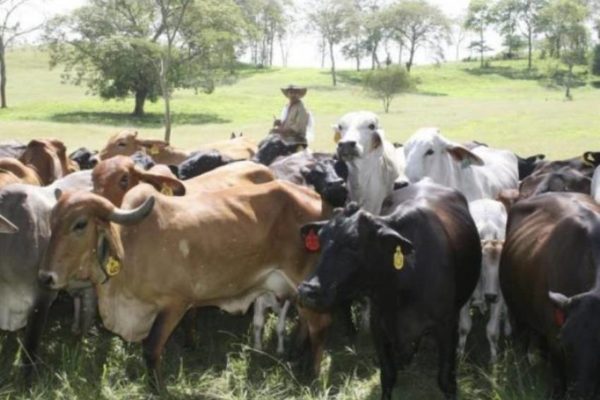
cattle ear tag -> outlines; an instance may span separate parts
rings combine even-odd
[[[305,249],[311,252],[316,252],[320,250],[320,244],[319,237],[316,232],[312,228],[305,237],[304,239]]]
[[[156,144],[155,144],[150,147],[149,152],[152,155],[158,155],[160,152],[159,146]]]
[[[341,135],[340,131],[337,131],[336,129],[334,136],[334,142],[337,143],[341,140]]]
[[[120,272],[121,268],[121,262],[115,258],[114,259],[111,255],[108,259],[105,269],[108,276],[112,276],[111,277],[116,275]]]
[[[164,183],[163,182],[160,192],[163,194],[167,196],[172,196],[174,195],[173,190],[170,186]]]
[[[400,246],[397,246],[395,251],[393,260],[395,269],[400,270],[404,267],[404,256],[403,254]]]

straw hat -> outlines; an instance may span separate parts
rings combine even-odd
[[[307,92],[307,88],[291,84],[284,88],[281,88],[282,94],[283,92],[284,96],[289,97],[288,94],[290,90],[294,90],[299,92],[299,97],[301,98],[305,96]]]

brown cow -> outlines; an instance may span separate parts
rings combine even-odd
[[[19,160],[12,158],[0,158],[0,188],[12,183],[23,183],[40,186],[41,184],[38,174],[31,168],[25,165]]]
[[[80,192],[63,194],[52,214],[52,234],[39,280],[49,288],[60,289],[75,281],[87,281],[94,285],[98,295],[100,312],[105,327],[129,341],[142,341],[147,365],[159,388],[163,388],[159,371],[160,357],[167,340],[186,311],[191,307],[216,306],[231,313],[242,312],[264,291],[273,291],[278,297],[295,296],[297,286],[312,269],[316,255],[307,253],[297,233],[303,224],[328,217],[330,209],[315,192],[287,182],[274,181],[258,185],[248,185],[181,197],[163,196],[147,185],[140,185],[127,193],[121,210],[99,195]]]
[[[142,150],[152,157],[155,162],[170,165],[178,165],[189,157],[191,152],[174,148],[167,142],[160,140],[138,138],[138,131],[124,131],[112,136],[104,148],[100,152],[100,159],[104,160],[117,155],[131,155],[138,151]],[[254,155],[256,151],[256,145],[244,137],[239,137],[229,140],[200,146],[197,150],[218,150],[223,154],[235,159],[248,159]]]
[[[514,318],[516,334],[527,335],[531,332],[541,337],[549,351],[550,359],[554,371],[555,395],[562,396],[567,386],[571,386],[569,394],[578,399],[598,398],[600,391],[599,367],[600,363],[600,255],[598,251],[600,242],[600,207],[587,195],[572,193],[548,193],[518,202],[513,206],[509,215],[507,234],[500,265],[500,284],[509,310]]]

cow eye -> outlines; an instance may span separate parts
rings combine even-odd
[[[338,124],[338,130],[341,131],[343,130],[343,128],[341,124]]]
[[[84,230],[87,226],[88,223],[87,219],[83,219],[78,221],[73,225],[72,230],[75,232],[80,232]]]
[[[377,129],[376,128],[375,124],[371,123],[368,127],[369,129],[373,130]]]
[[[124,142],[118,142],[117,145],[119,147],[126,147],[126,143]]]
[[[433,149],[429,149],[425,152],[425,156],[429,156],[434,154],[434,150]]]

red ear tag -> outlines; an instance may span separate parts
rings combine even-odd
[[[564,310],[556,308],[554,311],[554,320],[555,324],[559,327],[562,327],[564,324],[566,319]]]
[[[304,240],[305,247],[307,251],[312,252],[316,252],[320,250],[320,244],[319,237],[313,229],[311,229],[305,237]]]

